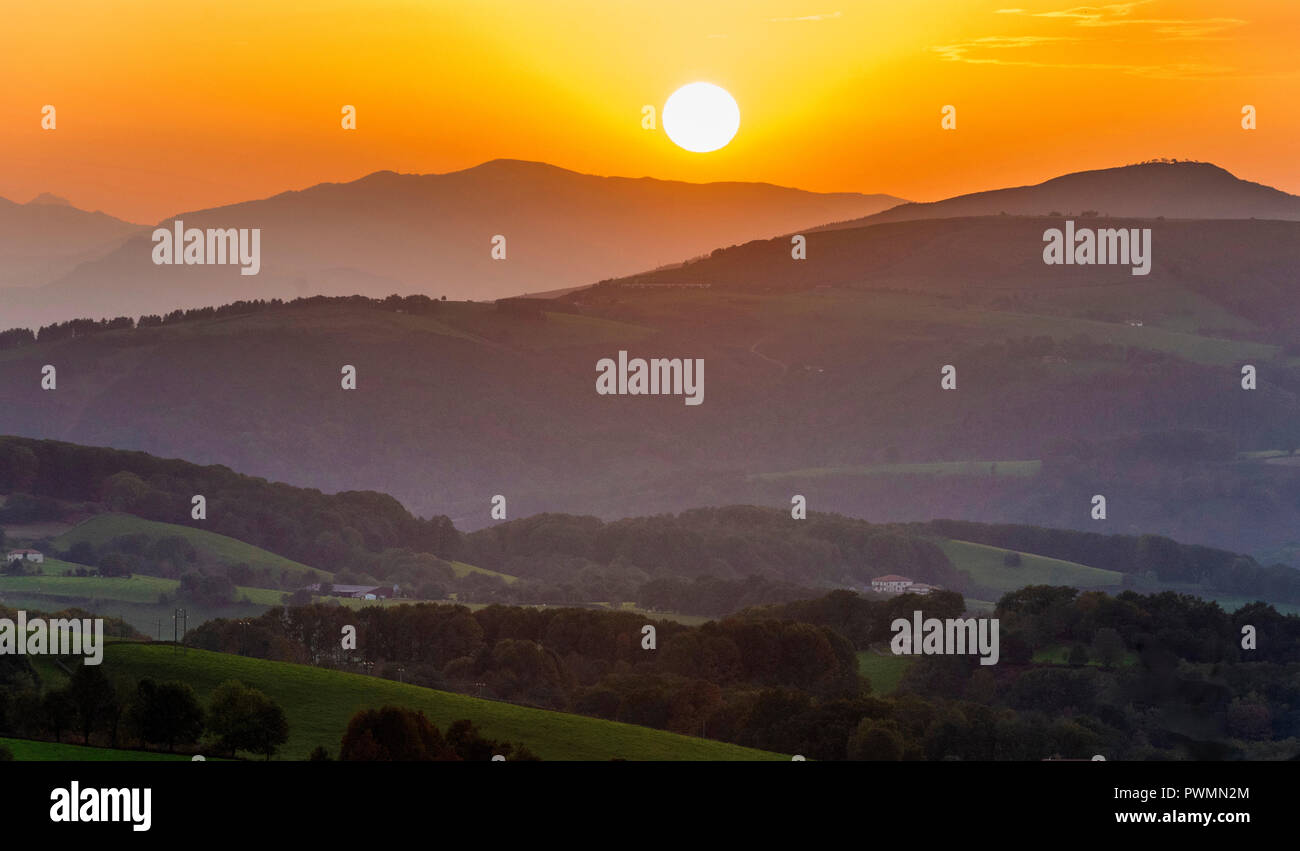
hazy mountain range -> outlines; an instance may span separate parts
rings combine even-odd
[[[1245,551],[1283,546],[1300,523],[1300,478],[1288,452],[1300,447],[1299,222],[1261,219],[1083,218],[1095,199],[1053,198],[1054,211],[1098,226],[1152,229],[1151,275],[1135,278],[1125,266],[1045,266],[1042,231],[1062,225],[1059,216],[1014,214],[864,223],[854,228],[807,232],[807,260],[791,260],[789,235],[717,248],[696,261],[612,280],[553,299],[534,316],[452,300],[421,316],[365,305],[306,306],[113,332],[0,350],[0,432],[143,450],[327,490],[371,488],[393,494],[418,513],[447,513],[464,529],[486,524],[492,494],[508,496],[511,518],[546,511],[588,512],[610,517],[742,502],[787,506],[794,492],[808,496],[810,507],[878,520],[925,520],[940,517],[1072,527],[1102,532],[1153,533]],[[598,396],[595,363],[622,350],[633,356],[702,358],[706,364],[704,404],[688,407],[680,397]],[[1195,164],[1135,166],[1132,173],[1185,184],[1178,197],[1208,204],[1222,188],[1222,170]],[[1106,524],[1091,520],[1089,499],[1101,492],[1112,501]],[[353,183],[262,201],[289,204],[301,195],[354,192]],[[38,387],[43,364],[59,366],[58,392]],[[357,366],[357,391],[339,389],[342,365]],[[940,390],[941,366],[957,367],[957,390]],[[486,168],[553,175],[546,167],[501,164]],[[1241,389],[1245,364],[1258,369],[1257,390]],[[407,185],[397,174],[361,180]],[[1150,191],[1140,180],[1133,203]]]
[[[485,299],[578,286],[683,260],[721,246],[883,210],[903,200],[891,196],[850,193],[821,194],[758,183],[695,183],[585,175],[533,161],[496,160],[459,172],[425,175],[378,172],[348,183],[328,183],[244,203],[179,214],[158,224],[168,226],[179,217],[187,227],[261,228],[261,272],[244,277],[236,266],[161,266],[152,264],[151,230],[65,207],[10,205],[1,211],[22,224],[14,229],[13,265],[0,280],[41,288],[0,292],[0,311],[7,327],[85,316],[137,315],[246,299],[323,294],[425,294],[453,299]],[[506,237],[506,259],[493,260],[490,253],[494,235]],[[109,252],[90,253],[100,234],[118,241]]]
[[[65,199],[44,193],[23,205],[0,198],[0,288],[39,286],[68,274],[79,264],[100,258],[112,251],[130,236],[145,231],[143,226],[123,221],[101,212],[88,212],[75,208]]]

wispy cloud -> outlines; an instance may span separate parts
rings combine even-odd
[[[1001,14],[1014,14],[1040,18],[1060,19],[1071,22],[1076,26],[1098,28],[1128,26],[1148,27],[1157,34],[1174,38],[1199,38],[1244,25],[1248,22],[1238,18],[1224,17],[1202,18],[1156,18],[1134,17],[1131,13],[1140,6],[1146,6],[1156,0],[1132,0],[1128,2],[1094,6],[1079,6],[1051,11],[1030,13],[1022,9],[1009,9],[997,10]]]
[[[986,64],[1034,64],[1019,60],[1009,61],[1004,59],[971,57],[970,51],[979,50],[1030,47],[1053,42],[1076,42],[1077,38],[1058,36],[1027,36],[989,36],[952,44],[932,47],[931,49],[941,54],[945,60]]]
[[[1205,77],[1232,73],[1235,69],[1219,65],[1191,62],[1160,64],[1070,62],[1054,51],[1050,56],[1024,50],[1048,44],[1082,43],[1094,40],[1097,35],[1086,35],[1082,29],[1131,27],[1156,40],[1169,41],[1216,38],[1217,34],[1249,23],[1242,19],[1226,17],[1200,18],[1175,18],[1137,17],[1133,12],[1160,0],[1129,0],[1122,2],[1099,5],[1082,5],[1048,11],[1030,12],[1021,8],[996,9],[994,14],[1051,20],[1069,27],[1073,35],[1042,35],[990,36],[931,47],[947,61],[976,64],[1105,71],[1112,71],[1140,76],[1175,79]],[[1021,56],[1014,55],[1015,49],[1021,49]]]
[[[1113,71],[1147,77],[1177,79],[1216,76],[1232,70],[1223,66],[1194,63],[1182,63],[1158,65],[1049,61],[995,55],[991,56],[971,54],[1009,49],[1034,47],[1050,43],[1079,42],[1083,39],[1063,36],[988,36],[967,41],[932,47],[944,60],[976,64],[1103,71]]]
[[[842,17],[842,11],[836,11],[831,13],[824,13],[793,17],[780,17],[768,19],[771,22],[794,22],[817,21],[829,20]]]
[[[1150,0],[1131,0],[1131,2],[1110,4],[1099,6],[1079,6],[1061,10],[1033,13],[1034,17],[1061,18],[1067,18],[1076,19],[1080,25],[1088,26],[1107,25],[1120,22],[1121,18],[1129,15],[1135,7],[1153,2]]]

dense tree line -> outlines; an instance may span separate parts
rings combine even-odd
[[[459,548],[461,536],[446,516],[427,520],[414,516],[392,497],[368,490],[329,494],[238,474],[223,466],[201,466],[178,460],[161,459],[144,453],[83,446],[55,441],[0,437],[0,492],[28,494],[36,500],[96,501],[109,509],[160,521],[199,527],[251,543],[284,556],[332,571],[351,569],[368,572],[380,565],[380,554],[395,547],[452,558]],[[197,493],[207,497],[207,520],[191,520],[191,499]]]
[[[480,610],[423,604],[355,612],[326,604],[272,611],[242,627],[231,621],[209,621],[191,635],[205,649],[253,655],[377,673],[422,685],[505,699],[822,759],[1001,759],[1084,758],[1103,751],[1111,758],[1272,758],[1300,752],[1300,619],[1258,602],[1229,615],[1215,604],[1175,593],[1111,595],[1036,585],[1005,596],[999,603],[1001,658],[997,666],[982,667],[974,657],[920,656],[912,660],[897,693],[878,697],[858,674],[856,652],[888,642],[892,620],[921,610],[926,617],[961,617],[965,606],[960,594],[940,592],[874,600],[843,590],[814,599],[752,607],[733,617],[695,627],[657,620],[657,649],[640,646],[646,616],[624,612],[491,606]],[[340,651],[338,636],[348,623],[358,628],[358,651]],[[1254,627],[1255,650],[1241,647],[1242,626]],[[1068,647],[1069,661],[1034,661]],[[1182,725],[1187,711],[1202,720],[1194,730]]]
[[[622,708],[613,710],[624,720],[645,695],[621,690],[636,683],[619,678],[631,672],[654,673],[673,690],[688,694],[706,679],[711,688],[788,686],[819,695],[854,694],[860,687],[853,645],[835,631],[812,624],[754,619],[729,619],[693,629],[671,621],[655,621],[657,648],[652,652],[642,647],[644,614],[586,609],[490,606],[473,612],[462,606],[413,604],[397,607],[369,607],[354,611],[332,604],[274,609],[242,626],[240,622],[220,619],[206,622],[190,634],[189,643],[205,649],[358,670],[367,663],[380,673],[404,667],[404,680],[434,687],[452,688],[564,710],[577,701],[594,701],[591,690],[619,694]],[[339,638],[346,625],[356,626],[358,651],[342,650]]]
[[[440,301],[419,294],[406,296],[393,295],[380,299],[358,295],[346,296],[309,296],[285,301],[279,298],[236,301],[225,305],[172,311],[164,315],[150,314],[136,318],[127,316],[96,320],[84,318],[55,323],[37,329],[17,328],[0,331],[0,350],[34,344],[75,338],[108,331],[158,327],[215,318],[250,315],[269,311],[326,306],[358,307],[411,314],[429,314],[438,311]],[[514,300],[527,303],[532,300]]]
[[[739,615],[695,627],[655,620],[657,647],[642,647],[646,617],[629,612],[492,606],[473,612],[464,607],[422,604],[352,611],[331,604],[275,609],[246,623],[212,620],[190,634],[194,644],[207,649],[374,673],[406,682],[523,702],[820,759],[1042,759],[1048,757],[1130,759],[1290,758],[1300,753],[1300,620],[1257,602],[1229,614],[1215,604],[1173,592],[1108,594],[1034,585],[1003,596],[997,605],[1001,648],[999,664],[984,667],[972,656],[916,656],[893,694],[878,696],[857,672],[857,652],[875,652],[890,637],[890,621],[919,610],[927,617],[958,617],[965,607],[960,595],[942,592],[872,600],[844,590],[814,599],[752,607]],[[196,713],[183,685],[141,682],[116,709],[94,669],[79,669],[67,688],[38,692],[26,660],[0,661],[0,731],[115,740],[118,722],[138,740],[173,749],[195,741]],[[407,717],[381,718],[379,713],[363,717],[343,750],[347,758],[448,758],[452,729],[435,736]],[[232,684],[211,699],[245,722],[223,721],[214,707],[202,714],[211,746],[227,753],[240,729],[277,730],[264,704]],[[357,650],[341,650],[339,636],[348,624],[357,628]],[[236,750],[267,754],[254,738],[244,738]],[[159,728],[146,719],[170,719]]]
[[[831,514],[812,514],[805,520],[792,520],[788,512],[752,506],[731,506],[604,522],[595,517],[557,514],[542,514],[485,528],[464,536],[463,559],[483,567],[530,578],[551,579],[571,575],[586,566],[615,567],[648,578],[668,577],[690,579],[708,577],[732,581],[757,576],[794,583],[849,584],[862,585],[885,573],[904,573],[916,580],[961,589],[967,581],[934,543],[896,528]]]

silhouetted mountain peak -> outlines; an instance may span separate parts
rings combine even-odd
[[[47,192],[42,192],[31,200],[27,205],[40,205],[63,206],[72,207],[71,202],[66,199]]]
[[[1076,215],[1086,212],[1098,215],[1143,218],[1228,219],[1250,218],[1300,220],[1300,198],[1265,185],[1244,180],[1213,163],[1190,161],[1154,161],[1071,173],[1036,184],[970,193],[934,202],[908,203],[859,219],[827,225],[824,229],[843,229],[890,221],[996,215]]]

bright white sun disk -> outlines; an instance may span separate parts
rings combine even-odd
[[[736,101],[727,91],[711,83],[697,82],[682,86],[669,97],[663,108],[662,119],[664,131],[674,143],[686,150],[699,153],[715,151],[727,145],[737,133],[740,121],[739,109]]]

